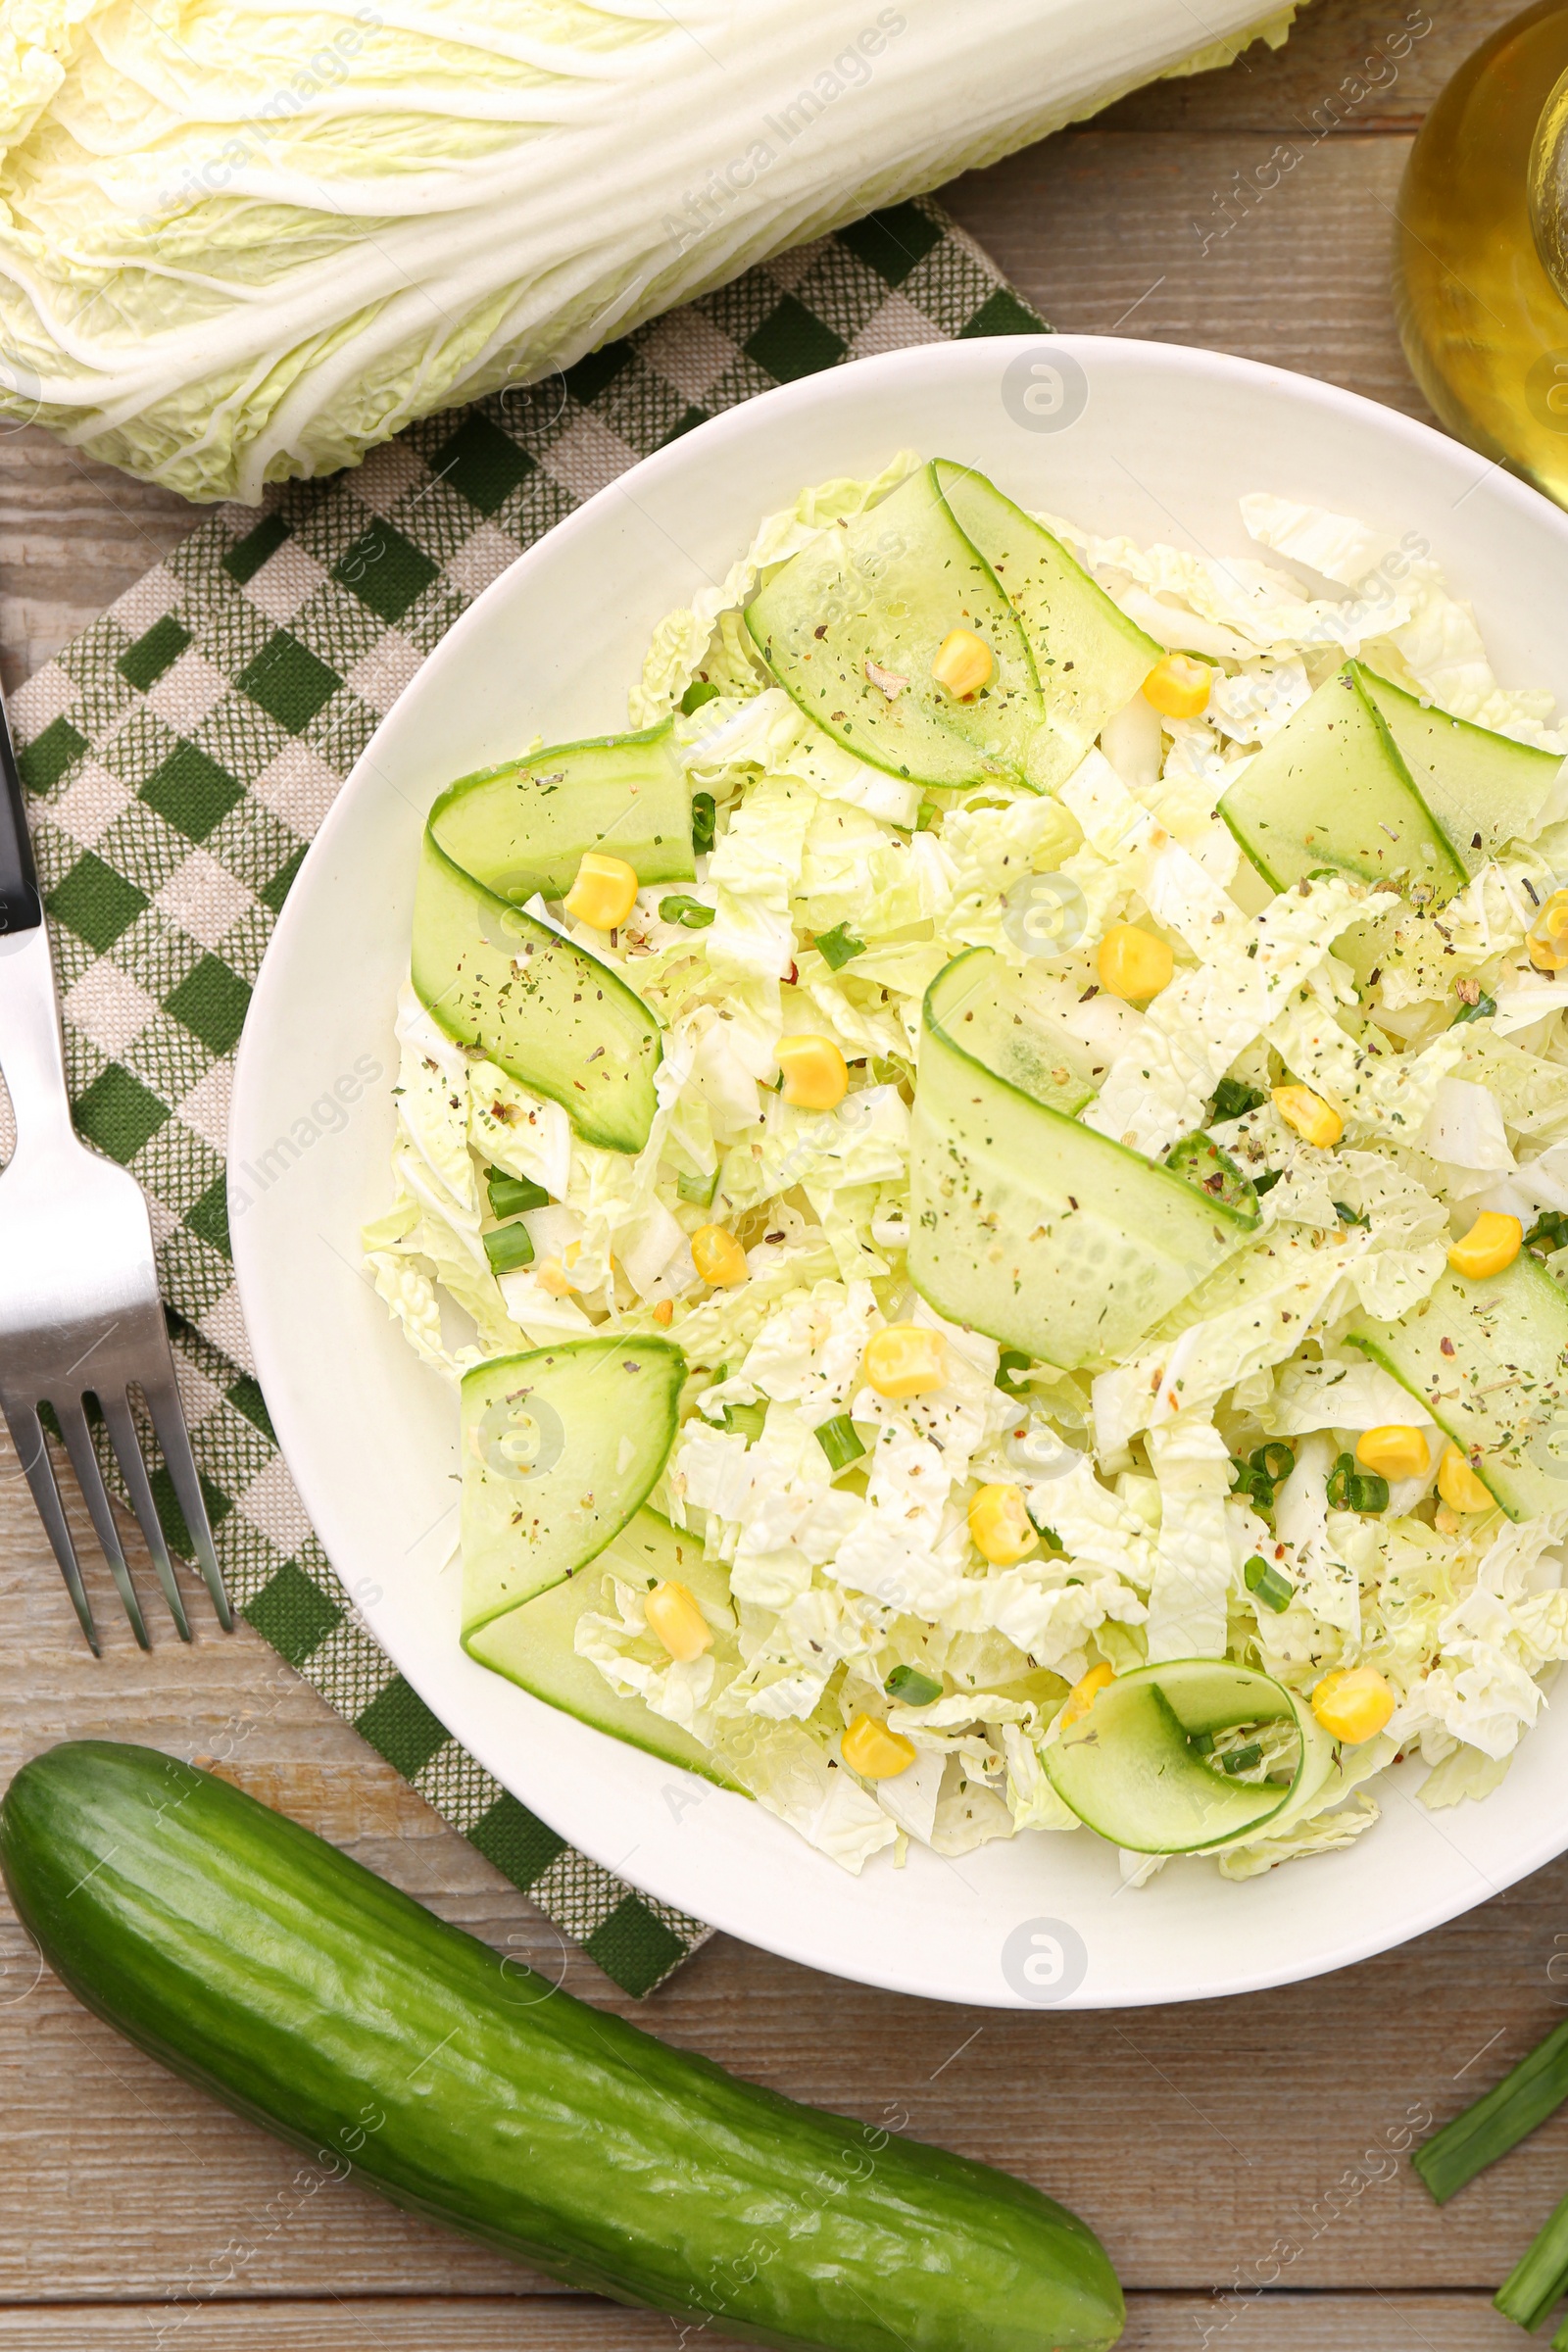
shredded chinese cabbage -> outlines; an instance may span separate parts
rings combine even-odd
[[[1376,1825],[1376,1777],[1400,1755],[1425,1761],[1433,1806],[1482,1798],[1496,1786],[1568,1649],[1567,1505],[1520,1523],[1445,1500],[1434,1413],[1347,1335],[1420,1307],[1480,1206],[1506,1206],[1556,1279],[1568,1280],[1568,987],[1534,968],[1526,937],[1550,879],[1550,831],[1479,873],[1434,924],[1385,923],[1382,964],[1360,983],[1335,948],[1370,907],[1365,887],[1336,872],[1263,898],[1213,808],[1227,782],[1369,632],[1433,701],[1553,749],[1550,698],[1497,684],[1467,613],[1427,559],[1366,586],[1388,543],[1360,522],[1259,494],[1241,503],[1270,561],[1239,565],[1063,531],[1129,614],[1215,665],[1208,709],[1196,720],[1121,714],[1054,799],[1004,780],[937,799],[832,745],[771,680],[736,621],[744,600],[817,530],[875,502],[916,464],[902,455],[871,482],[825,484],[762,522],[725,582],[660,625],[628,703],[634,725],[670,713],[693,789],[713,797],[714,837],[686,899],[713,916],[688,927],[651,888],[615,934],[579,932],[664,1024],[654,1130],[635,1156],[586,1146],[563,1111],[450,1041],[404,996],[393,1205],[365,1238],[378,1287],[420,1356],[449,1379],[481,1358],[606,1327],[668,1332],[694,1372],[656,1505],[726,1574],[731,1612],[699,1661],[674,1661],[647,1623],[641,1592],[612,1573],[575,1639],[607,1683],[701,1740],[764,1804],[852,1872],[912,1840],[954,1857],[993,1838],[1078,1828],[1042,1768],[1069,1693],[1090,1675],[1195,1655],[1255,1667],[1305,1698],[1337,1668],[1373,1667],[1395,1705],[1378,1737],[1343,1746],[1330,1779],[1219,1860],[1231,1879],[1344,1846]],[[1126,1358],[1064,1373],[937,1313],[909,1286],[909,1136],[923,992],[955,955],[979,944],[1029,978],[1031,1018],[1091,1090],[1082,1123],[1155,1159],[1198,1137],[1256,1191],[1256,1231]],[[483,1249],[485,1170],[539,1184],[531,1268],[494,1275]],[[1174,976],[1141,1008],[1101,986],[1099,945],[1121,922],[1168,941]],[[866,1343],[895,1322],[940,1337],[943,1386],[890,1397],[865,1378]],[[835,1040],[851,1085],[834,1110],[795,1109],[775,1091],[781,1036]],[[1021,1558],[991,1560],[972,1539],[969,1505],[991,1485],[1017,1489],[1038,1538]],[[1078,925],[1033,961],[1006,916],[1019,883],[1059,882]],[[1355,1464],[1361,1438],[1392,1423],[1425,1435],[1427,1469],[1369,1489]],[[1333,1146],[1308,1145],[1272,1099],[1287,1078],[1316,1087],[1344,1115]],[[913,1760],[882,1779],[853,1770],[843,1740],[863,1713],[907,1743]],[[716,1221],[744,1245],[747,1278],[727,1288],[699,1279],[691,1237]],[[846,1464],[828,1450],[828,1424],[860,1446]]]

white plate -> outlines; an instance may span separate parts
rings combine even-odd
[[[378,1641],[437,1715],[503,1784],[572,1843],[653,1894],[755,1943],[834,1974],[968,2004],[1122,2005],[1229,1993],[1309,1976],[1370,1955],[1462,1912],[1568,1846],[1568,1716],[1547,1709],[1502,1788],[1483,1805],[1430,1815],[1412,1800],[1421,1773],[1408,1766],[1384,1798],[1385,1819],[1350,1850],[1232,1886],[1207,1864],[1174,1865],[1143,1891],[1123,1891],[1114,1853],[1090,1836],[1024,1836],[949,1864],[915,1849],[901,1872],[881,1857],[855,1881],[757,1807],[563,1717],[468,1660],[459,1647],[457,1572],[439,1573],[455,1530],[456,1397],[412,1357],[358,1267],[357,1231],[387,1200],[395,991],[406,969],[416,849],[426,808],[446,781],[507,756],[536,733],[561,741],[625,725],[624,696],[656,620],[728,566],[762,514],[791,502],[803,483],[872,473],[902,445],[977,464],[1018,500],[1093,526],[1230,556],[1255,554],[1237,516],[1237,495],[1260,487],[1365,518],[1408,549],[1431,549],[1477,611],[1501,678],[1568,693],[1561,611],[1568,520],[1534,492],[1420,424],[1326,385],[1219,355],[1133,341],[1064,337],[1045,341],[982,340],[893,353],[779,389],[697,429],[605,489],[496,580],[428,659],[343,787],[293,887],[263,967],[241,1047],[230,1131],[231,1220],[242,1297],[263,1384],[288,1463],[329,1556]]]

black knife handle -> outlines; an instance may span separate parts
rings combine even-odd
[[[0,934],[24,932],[40,925],[42,910],[21,779],[3,700],[0,696]]]

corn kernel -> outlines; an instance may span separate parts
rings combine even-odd
[[[1470,1279],[1479,1279],[1501,1272],[1516,1259],[1523,1242],[1523,1225],[1518,1218],[1497,1212],[1482,1211],[1466,1235],[1447,1247],[1448,1263],[1457,1274]]]
[[[845,1762],[858,1774],[872,1780],[891,1779],[906,1771],[914,1760],[916,1751],[911,1741],[889,1729],[886,1724],[862,1712],[856,1717],[842,1737],[841,1749]]]
[[[987,1560],[1002,1567],[1013,1565],[1034,1549],[1039,1539],[1026,1511],[1022,1491],[1015,1483],[996,1483],[980,1487],[968,1507],[968,1528],[974,1544]]]
[[[1444,1500],[1454,1510],[1463,1514],[1477,1514],[1496,1508],[1495,1499],[1472,1467],[1465,1455],[1457,1446],[1450,1446],[1446,1452],[1438,1475],[1438,1490]]]
[[[1192,718],[1200,714],[1208,705],[1213,677],[1211,666],[1180,654],[1169,654],[1157,663],[1145,680],[1142,690],[1145,699],[1163,715],[1176,718]]]
[[[670,1657],[679,1662],[691,1662],[712,1646],[713,1635],[693,1593],[684,1584],[669,1580],[657,1584],[644,1597],[644,1613],[647,1623]]]
[[[1089,1670],[1072,1689],[1056,1720],[1059,1729],[1064,1729],[1088,1715],[1100,1693],[1115,1680],[1114,1671],[1108,1663],[1102,1662]]]
[[[653,1310],[653,1318],[658,1327],[666,1328],[673,1322],[674,1300],[668,1297],[657,1300]]]
[[[781,1038],[776,1053],[783,1078],[782,1099],[791,1105],[823,1112],[835,1108],[846,1097],[849,1082],[847,1064],[837,1045],[827,1038],[808,1034]]]
[[[1355,1458],[1364,1468],[1391,1481],[1425,1476],[1432,1464],[1426,1434],[1421,1428],[1408,1425],[1382,1425],[1363,1433],[1356,1446]]]
[[[1312,1711],[1319,1724],[1337,1740],[1347,1744],[1361,1744],[1383,1731],[1395,1711],[1395,1693],[1383,1676],[1374,1669],[1363,1666],[1335,1670],[1320,1680],[1312,1694]]]
[[[1320,1149],[1331,1149],[1338,1144],[1344,1133],[1344,1119],[1326,1101],[1304,1085],[1289,1084],[1272,1090],[1272,1101],[1282,1119],[1306,1142]]]
[[[1101,985],[1110,994],[1125,1001],[1144,1001],[1156,995],[1168,985],[1174,973],[1174,954],[1168,943],[1139,926],[1117,922],[1106,932],[1098,952],[1098,968]]]
[[[533,1270],[538,1286],[549,1295],[560,1298],[568,1296],[572,1287],[559,1257],[550,1256],[540,1260]]]
[[[694,1263],[700,1279],[715,1287],[733,1287],[747,1281],[749,1271],[745,1251],[734,1236],[718,1225],[710,1223],[699,1227],[691,1238],[691,1250]]]
[[[862,1358],[863,1381],[879,1395],[894,1399],[907,1398],[946,1387],[948,1376],[946,1340],[940,1332],[916,1324],[894,1324],[872,1333]]]
[[[1541,908],[1536,921],[1527,937],[1526,944],[1531,962],[1539,970],[1556,972],[1568,968],[1568,890],[1552,893]]]
[[[989,684],[995,672],[995,659],[989,645],[973,631],[959,627],[948,633],[933,662],[931,675],[945,691],[956,699],[969,699]]]
[[[563,903],[568,915],[594,929],[610,932],[624,922],[636,900],[639,886],[636,871],[627,861],[599,852],[588,852],[581,858],[575,881]]]

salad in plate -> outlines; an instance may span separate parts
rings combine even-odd
[[[1504,688],[1426,547],[1264,491],[1239,501],[1256,556],[1227,559],[1094,535],[1025,509],[972,468],[904,453],[873,480],[824,482],[762,522],[729,575],[657,627],[620,735],[527,749],[436,800],[422,848],[401,1038],[392,1206],[364,1235],[376,1285],[411,1345],[457,1391],[462,1432],[462,1642],[475,1660],[606,1731],[754,1796],[851,1872],[919,1842],[948,1857],[1022,1832],[1099,1834],[1140,1883],[1174,1855],[1206,1855],[1231,1880],[1349,1843],[1377,1821],[1376,1776],[1414,1753],[1432,1807],[1494,1789],[1568,1649],[1568,802],[1551,694]]]

